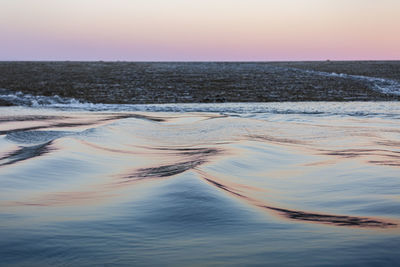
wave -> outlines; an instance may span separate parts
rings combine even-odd
[[[287,70],[294,70],[300,72],[316,75],[327,77],[331,77],[347,79],[361,81],[366,83],[369,87],[369,88],[381,93],[388,95],[400,95],[400,82],[391,79],[372,77],[360,75],[355,75],[343,73],[327,72],[310,70],[306,70],[295,68],[281,68]]]
[[[78,100],[73,98],[69,98],[61,97],[57,95],[53,96],[45,96],[28,94],[18,91],[16,92],[5,89],[0,89],[0,100],[2,100],[13,105],[22,106],[40,107],[43,106],[68,106],[73,107],[82,105],[82,102]],[[87,104],[89,103],[84,103]]]
[[[258,117],[262,114],[266,115],[270,114],[281,115],[295,114],[318,116],[359,116],[363,117],[368,116],[373,116],[377,117],[381,116],[398,117],[400,113],[400,108],[397,101],[371,102],[279,102],[256,103],[194,103],[160,104],[108,104],[84,102],[73,98],[65,98],[58,96],[35,96],[18,92],[13,92],[4,89],[0,89],[0,99],[11,103],[18,106],[25,106],[35,108],[49,108],[61,110],[100,111],[127,112],[165,112],[169,113],[202,112],[224,114],[233,116],[250,117]],[[324,72],[323,75],[329,75]],[[51,120],[51,116],[47,119]]]
[[[50,141],[43,144],[36,145],[32,146],[26,146],[28,147],[23,146],[14,151],[13,151],[9,153],[4,156],[0,157],[0,167],[8,165],[11,165],[19,162],[24,161],[38,157],[48,153],[52,150],[50,147],[52,143],[52,141]]]
[[[0,170],[19,171],[17,167],[35,160],[38,167],[47,176],[63,174],[71,180],[70,161],[75,167],[78,161],[85,166],[77,168],[85,178],[86,166],[98,166],[88,172],[89,176],[105,175],[102,185],[93,185],[94,190],[99,190],[112,195],[114,191],[124,187],[156,180],[165,180],[182,175],[196,175],[211,186],[247,203],[292,220],[343,226],[375,228],[391,228],[397,225],[394,220],[379,219],[379,214],[362,214],[356,217],[352,202],[353,194],[369,194],[355,190],[349,197],[345,191],[341,193],[349,200],[348,209],[325,209],[323,205],[311,204],[306,201],[309,188],[302,188],[304,195],[297,198],[306,203],[300,205],[290,201],[297,194],[290,191],[291,186],[284,190],[281,197],[275,198],[273,194],[258,194],[279,186],[272,181],[278,179],[285,180],[285,172],[292,168],[296,170],[294,176],[305,172],[312,176],[312,182],[323,173],[329,178],[323,181],[333,187],[338,186],[334,181],[340,178],[336,173],[347,175],[349,171],[342,163],[352,161],[355,166],[367,166],[380,172],[383,167],[390,174],[390,168],[399,168],[400,152],[394,147],[388,147],[398,134],[396,127],[366,127],[369,118],[359,124],[351,118],[342,118],[334,125],[299,124],[290,120],[275,122],[268,120],[261,121],[237,116],[219,116],[203,114],[191,114],[196,120],[184,120],[189,114],[163,114],[154,117],[150,114],[92,112],[62,112],[58,118],[50,109],[41,109],[42,116],[14,116],[15,128],[2,131],[5,135],[2,140],[15,145],[0,157]],[[53,194],[42,199],[28,198],[19,204],[47,206],[64,204],[68,201],[58,198],[54,203]],[[330,204],[329,199],[316,196],[328,194],[323,186],[315,189],[314,198],[318,198],[320,202]],[[252,105],[234,104],[222,106],[224,110],[233,109],[239,110],[250,109]],[[345,182],[338,188],[346,188],[348,183],[358,185],[357,178]],[[360,140],[364,148],[350,146],[355,139]],[[57,162],[61,162],[59,169],[51,166]],[[22,127],[18,123],[29,123],[30,127]],[[332,164],[338,168],[330,175]],[[304,179],[307,186],[308,177],[302,176],[300,180]],[[381,186],[374,178],[371,183]],[[11,118],[2,122],[10,123]],[[378,138],[376,129],[380,129]],[[267,107],[260,104],[260,109]]]

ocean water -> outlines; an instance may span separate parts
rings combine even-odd
[[[31,106],[0,107],[0,265],[13,266],[238,266],[393,266],[400,264],[400,104],[396,102],[326,102],[131,105],[87,104],[72,99],[36,98],[20,94]]]

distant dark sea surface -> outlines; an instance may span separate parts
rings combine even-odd
[[[359,101],[400,100],[400,61],[325,61],[323,62],[218,62],[169,63],[165,62],[54,62],[0,62],[0,89],[34,95],[55,96],[74,98],[84,102],[116,104],[183,103],[254,102],[305,101]],[[5,93],[0,92],[0,105],[11,105],[1,95]]]

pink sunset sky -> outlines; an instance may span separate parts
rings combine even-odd
[[[0,60],[116,60],[139,61],[264,61],[287,60],[400,60],[400,0],[394,0],[168,0],[0,0]]]

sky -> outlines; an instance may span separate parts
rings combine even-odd
[[[315,60],[400,60],[400,0],[0,0],[0,60],[71,60],[144,61],[258,61]]]

